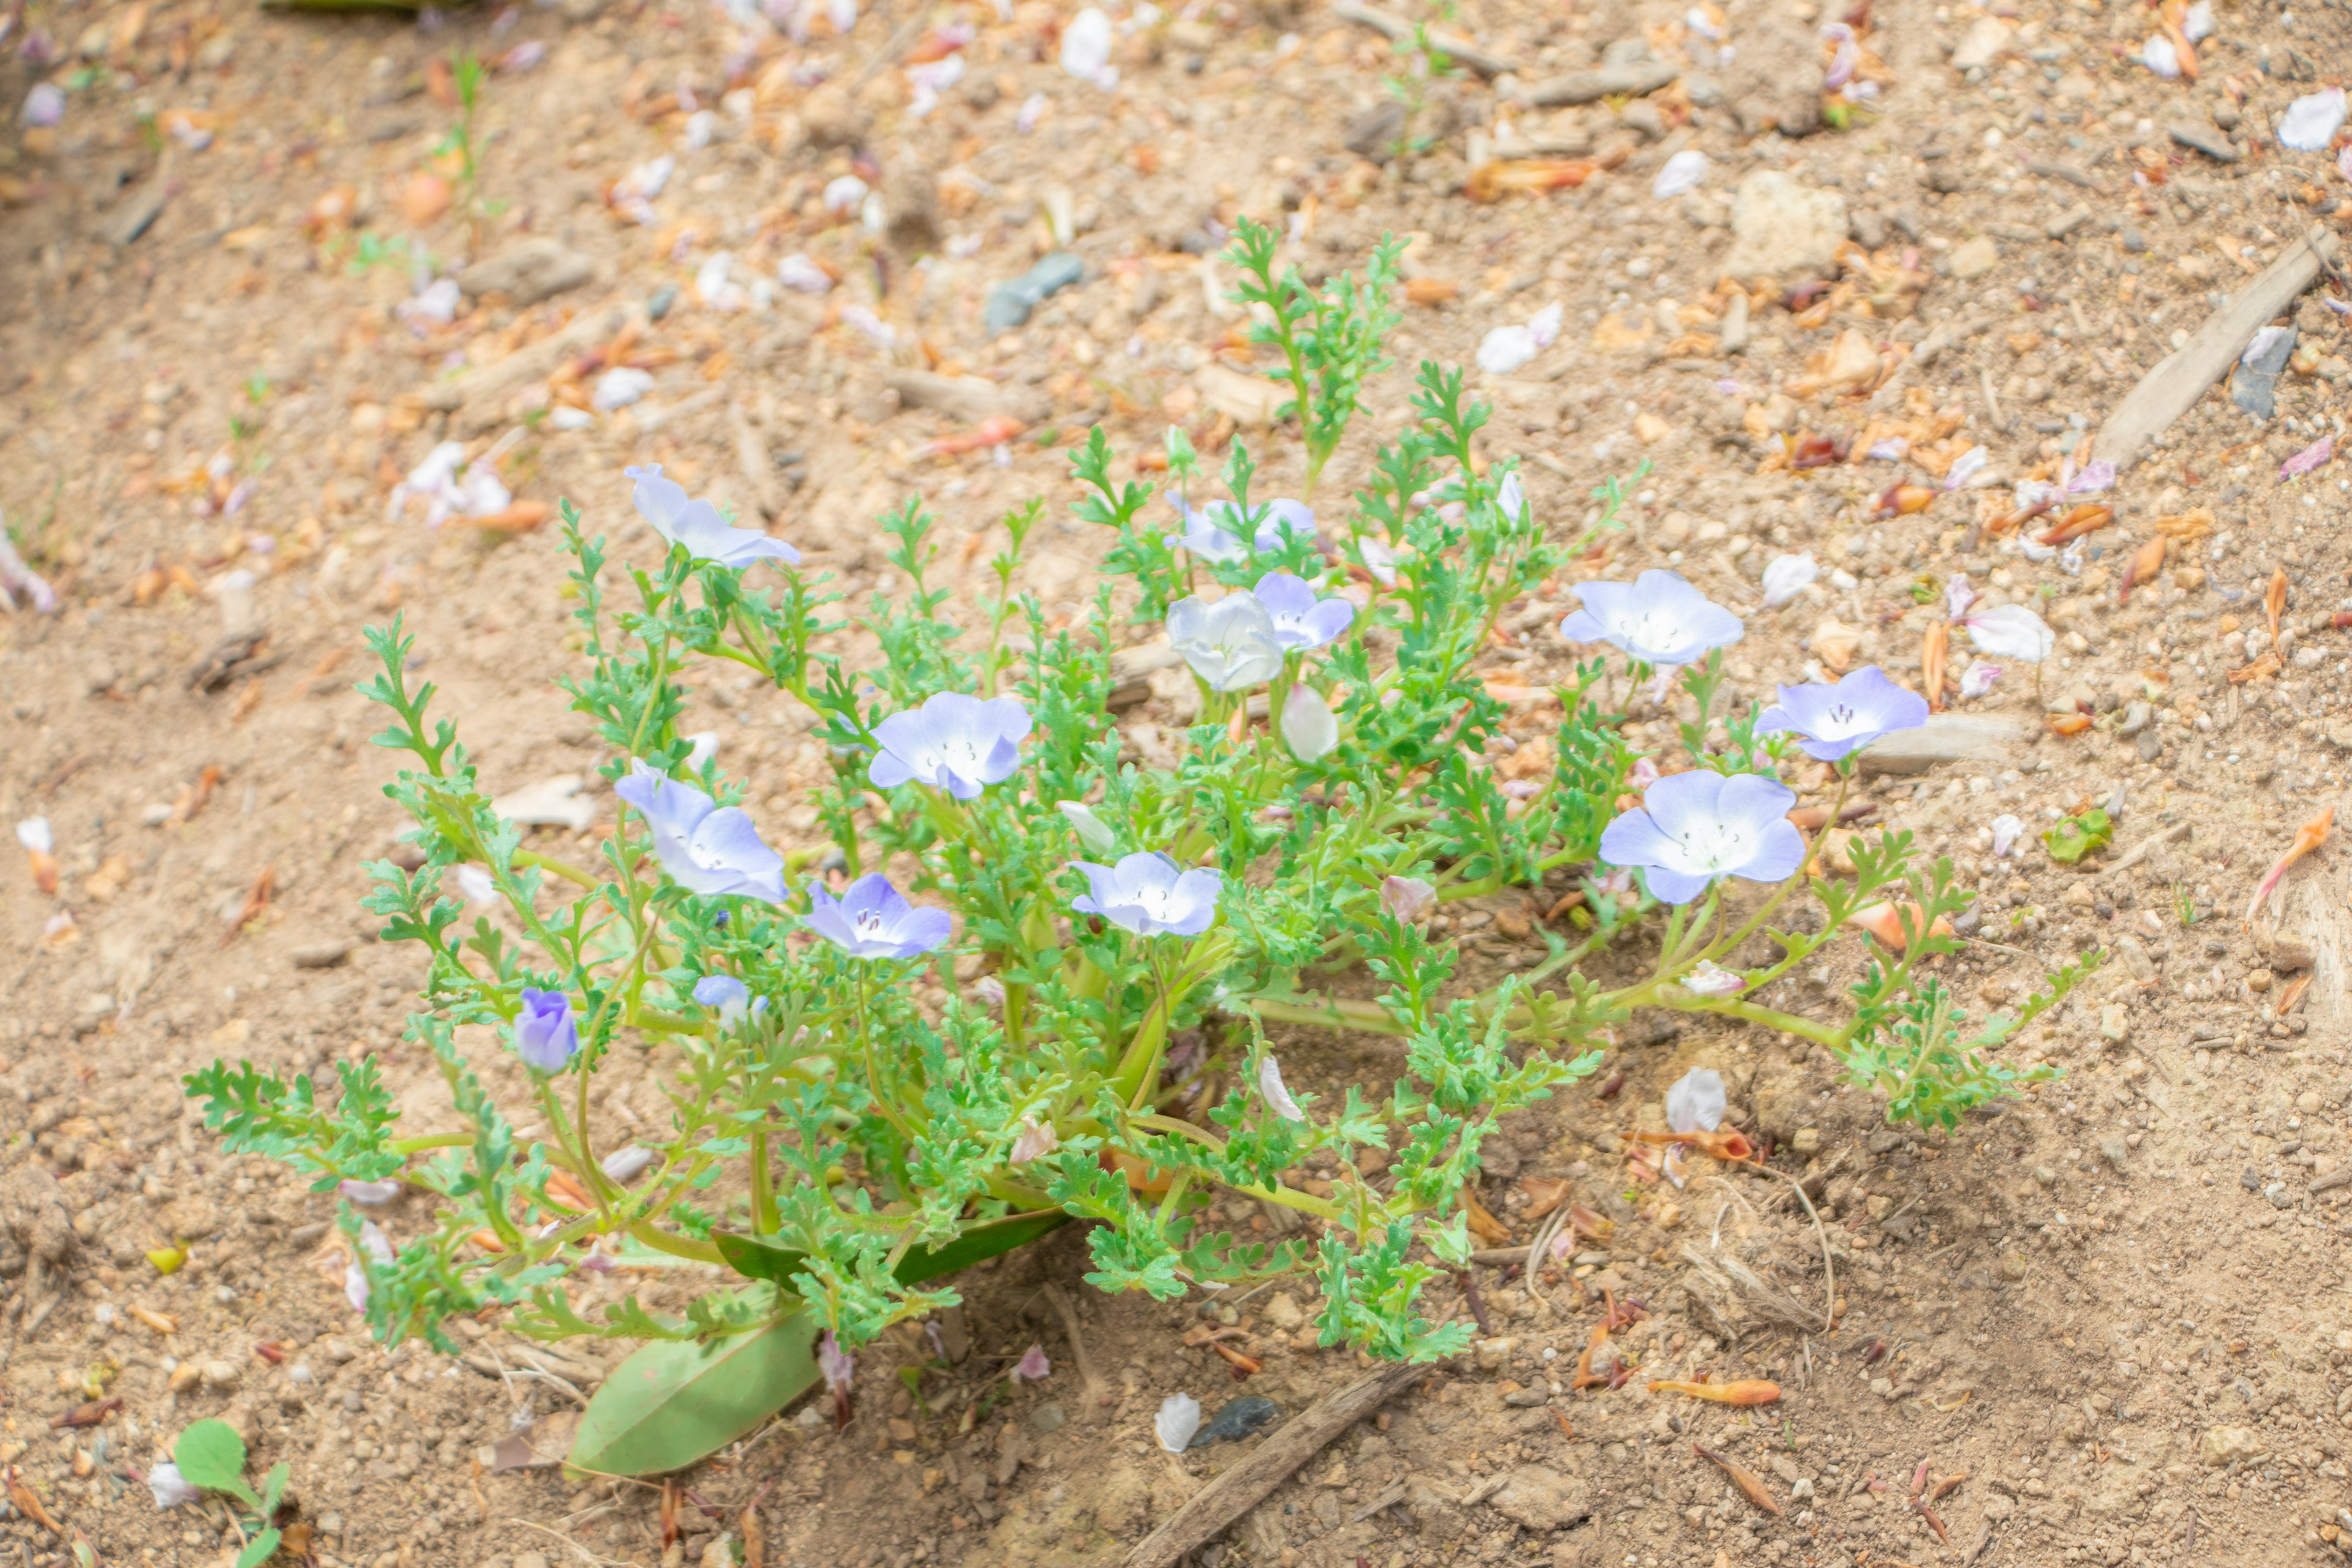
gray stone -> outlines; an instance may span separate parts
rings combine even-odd
[[[475,297],[495,293],[506,296],[517,306],[529,306],[587,283],[594,273],[591,259],[549,237],[533,236],[492,257],[467,267],[459,274],[458,284],[464,294]]]
[[[1811,188],[1777,171],[1764,170],[1750,174],[1738,185],[1730,212],[1733,242],[1723,268],[1736,279],[1744,279],[1781,273],[1813,270],[1830,266],[1850,226],[1843,200],[1838,193]]]
[[[1048,297],[1082,280],[1086,265],[1076,255],[1057,251],[1044,258],[1027,272],[990,290],[984,309],[984,323],[992,335],[1013,331],[1026,323],[1032,311]]]
[[[1060,1429],[1066,1422],[1066,1414],[1057,1403],[1050,1403],[1041,1405],[1032,1412],[1028,1420],[1037,1431],[1048,1433]]]
[[[2218,127],[2189,121],[2167,125],[2167,134],[2175,143],[2203,153],[2218,162],[2231,163],[2242,162],[2244,154]]]
[[[1876,213],[1866,209],[1859,209],[1849,214],[1849,231],[1853,238],[1866,249],[1874,251],[1883,247],[1887,242],[1888,235],[1886,220]]]
[[[2152,718],[2152,708],[2145,700],[2135,700],[2126,705],[2123,717],[2116,726],[2116,733],[2123,736],[2137,735],[2148,725]]]
[[[2101,1155],[2117,1172],[2124,1172],[2127,1167],[2129,1150],[2123,1137],[2112,1133],[2100,1136],[2097,1144]]]
[[[2230,394],[2233,405],[2258,418],[2269,418],[2274,411],[2275,385],[2296,345],[2297,332],[2288,326],[2271,332],[2259,350],[2242,359],[2231,382]]]
[[[1507,1477],[1502,1487],[1488,1500],[1495,1510],[1526,1530],[1542,1531],[1565,1529],[1590,1517],[1592,1511],[1584,1483],[1542,1466],[1519,1466]]]
[[[2063,240],[2091,221],[2094,215],[2089,205],[2079,205],[2053,218],[2043,226],[2043,232],[2051,240]]]
[[[1522,92],[1523,100],[1538,107],[1580,105],[1616,97],[1637,97],[1654,92],[1675,81],[1680,68],[1657,58],[1640,37],[1620,38],[1607,47],[1599,68],[1571,71],[1528,85]]]
[[[1863,772],[1906,774],[1920,773],[1940,762],[2008,762],[2009,749],[2028,740],[2030,731],[2018,720],[1990,714],[1932,714],[1924,726],[1888,733],[1862,752]]]
[[[1406,121],[1405,106],[1392,99],[1383,99],[1350,119],[1346,127],[1343,144],[1349,151],[1375,163],[1385,163],[1392,156],[1404,132]]]
[[[290,957],[297,969],[327,969],[336,967],[344,963],[352,950],[352,942],[341,940],[331,940],[304,945],[294,950]]]

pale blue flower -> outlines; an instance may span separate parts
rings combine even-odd
[[[914,781],[944,790],[959,801],[975,799],[986,786],[1006,779],[1019,765],[1019,743],[1029,733],[1033,721],[1024,705],[1011,697],[982,700],[963,694],[941,692],[929,697],[919,709],[884,719],[874,731],[882,747],[869,765],[869,781],[883,789]]]
[[[1261,576],[1253,592],[1270,617],[1277,641],[1287,651],[1307,651],[1326,646],[1342,635],[1352,623],[1356,606],[1342,597],[1319,597],[1306,581],[1287,572],[1273,572]]]
[[[1162,933],[1194,937],[1206,930],[1215,916],[1222,889],[1222,873],[1209,868],[1183,869],[1171,857],[1157,851],[1126,855],[1113,867],[1081,861],[1071,864],[1087,876],[1091,892],[1073,900],[1073,910],[1098,916],[1135,934],[1147,937]]]
[[[783,902],[782,858],[761,840],[749,814],[738,807],[717,807],[711,795],[650,768],[642,759],[634,759],[632,773],[615,783],[615,795],[644,816],[652,832],[655,850],[665,871],[681,887],[704,896],[743,895],[775,903]]]
[[[718,1011],[722,1027],[731,1028],[750,1015],[753,1005],[750,989],[742,981],[733,976],[717,974],[707,976],[697,982],[690,994],[697,1005]]]
[[[1182,546],[1197,560],[1222,563],[1245,560],[1251,552],[1239,536],[1244,521],[1241,508],[1232,500],[1217,500],[1195,510],[1180,495],[1168,496],[1185,523],[1183,533],[1162,536],[1169,548]],[[1302,501],[1279,497],[1265,503],[1254,534],[1255,550],[1262,554],[1281,550],[1289,538],[1313,539],[1316,526],[1315,512]]]
[[[1559,628],[1564,638],[1578,643],[1611,643],[1635,659],[1656,666],[1693,664],[1709,650],[1737,643],[1744,634],[1744,624],[1732,612],[1714,604],[1678,574],[1656,569],[1643,572],[1633,584],[1597,580],[1574,585],[1584,607],[1565,617]]]
[[[1879,667],[1873,665],[1854,670],[1833,685],[1818,683],[1779,687],[1780,704],[1766,710],[1759,721],[1759,732],[1792,732],[1801,737],[1801,749],[1817,761],[1836,762],[1891,731],[1916,728],[1927,721],[1929,708],[1924,698],[1893,682]]]
[[[542,1073],[558,1073],[580,1049],[577,1021],[567,994],[524,987],[520,993],[520,1008],[512,1026],[517,1053],[528,1066]]]
[[[1696,900],[1717,879],[1727,875],[1762,882],[1777,882],[1793,874],[1804,861],[1804,840],[1785,815],[1795,805],[1795,793],[1773,779],[1756,773],[1720,774],[1703,769],[1662,777],[1646,790],[1643,805],[1617,816],[1603,832],[1599,858],[1611,867],[1644,868],[1650,893],[1665,903],[1683,904]]]
[[[945,910],[913,905],[879,873],[870,873],[854,881],[837,900],[819,884],[810,884],[812,907],[806,921],[810,928],[856,959],[908,959],[934,950],[950,939],[952,919]]]
[[[761,558],[797,563],[801,556],[795,548],[760,531],[730,527],[712,501],[689,498],[682,486],[664,477],[660,464],[626,468],[625,475],[635,481],[631,500],[638,512],[670,543],[683,545],[694,559],[738,568],[747,567]]]

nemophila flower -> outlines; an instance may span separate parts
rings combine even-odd
[[[625,468],[625,475],[635,481],[631,501],[639,514],[668,542],[684,546],[694,559],[740,569],[766,558],[796,564],[802,557],[793,545],[756,530],[736,528],[729,524],[714,504],[706,499],[690,499],[682,486],[664,477],[660,464]]]
[[[642,814],[650,828],[656,853],[666,873],[681,887],[702,896],[746,895],[772,903],[783,902],[782,858],[761,840],[750,815],[737,806],[718,807],[709,795],[650,768],[642,759],[633,759],[633,772],[614,784],[615,795]]]
[[[1704,960],[1680,981],[1684,988],[1696,994],[1710,997],[1720,997],[1735,994],[1746,987],[1747,983],[1739,974],[1718,966],[1710,960]]]
[[[959,800],[975,799],[987,786],[1007,779],[1019,764],[1019,744],[1030,731],[1033,721],[1024,704],[1012,698],[980,699],[961,693],[940,692],[927,699],[920,709],[892,715],[877,725],[875,733],[882,747],[869,764],[869,781],[883,789],[912,782],[941,789]]]
[[[520,993],[520,1007],[512,1027],[517,1054],[531,1068],[549,1075],[560,1071],[580,1048],[577,1020],[567,994],[524,987]]]
[[[1201,1406],[1196,1399],[1187,1394],[1178,1393],[1167,1396],[1155,1415],[1154,1431],[1160,1447],[1169,1453],[1181,1455],[1185,1452],[1202,1425]]]
[[[1261,1058],[1257,1074],[1257,1080],[1261,1094],[1272,1110],[1284,1120],[1302,1123],[1307,1119],[1286,1087],[1276,1058],[1269,1053]]]
[[[1238,502],[1216,500],[1196,510],[1179,493],[1167,498],[1177,509],[1183,522],[1183,532],[1163,536],[1163,543],[1171,548],[1182,547],[1197,560],[1227,563],[1245,559],[1251,552],[1241,537],[1245,517]],[[1278,497],[1265,503],[1251,538],[1255,552],[1264,553],[1280,551],[1292,539],[1307,540],[1315,537],[1316,515],[1303,501]]]
[[[1081,861],[1070,863],[1087,877],[1090,891],[1073,900],[1073,910],[1097,916],[1137,935],[1148,937],[1163,933],[1188,936],[1199,935],[1213,921],[1222,889],[1222,873],[1207,868],[1182,868],[1173,858],[1157,851],[1126,855],[1113,867]]]
[[[1276,637],[1285,649],[1307,652],[1335,641],[1351,626],[1356,607],[1345,598],[1318,596],[1306,581],[1287,572],[1273,572],[1261,576],[1253,591],[1271,619]]]
[[[1479,369],[1492,374],[1507,374],[1519,370],[1559,338],[1564,316],[1563,305],[1556,302],[1538,311],[1523,325],[1509,325],[1492,329],[1483,337],[1475,357]]]
[[[1030,1163],[1054,1152],[1059,1147],[1057,1136],[1050,1121],[1041,1123],[1034,1119],[1024,1119],[1020,1134],[1016,1138],[1009,1157],[1009,1163],[1017,1165]]]
[[[1423,879],[1391,875],[1383,879],[1380,888],[1380,896],[1383,907],[1391,917],[1403,923],[1410,923],[1433,908],[1437,895],[1433,885]]]
[[[1763,604],[1765,607],[1777,607],[1792,600],[1819,576],[1819,565],[1811,552],[1800,554],[1782,554],[1769,563],[1762,573]]]
[[[1620,816],[1603,831],[1599,858],[1612,867],[1645,869],[1650,892],[1663,901],[1678,905],[1694,901],[1719,877],[1728,876],[1775,883],[1793,874],[1803,862],[1804,840],[1784,815],[1795,805],[1795,793],[1773,779],[1757,773],[1719,774],[1705,769],[1662,777],[1645,792],[1643,805]]]
[[[339,1194],[362,1206],[379,1207],[389,1204],[398,1197],[404,1186],[398,1180],[362,1181],[346,1179],[336,1185]]]
[[[158,1510],[167,1510],[201,1500],[202,1490],[184,1480],[175,1463],[165,1461],[151,1466],[146,1479]]]
[[[1267,608],[1254,594],[1237,590],[1213,603],[1192,595],[1171,606],[1166,622],[1171,647],[1210,688],[1224,693],[1268,682],[1283,668],[1284,649]]]
[[[1011,1376],[1014,1383],[1024,1380],[1042,1382],[1051,1375],[1051,1363],[1040,1345],[1033,1343],[1012,1370]]]
[[[1281,736],[1295,756],[1307,763],[1318,761],[1336,748],[1340,739],[1336,717],[1319,693],[1302,682],[1292,686],[1286,694],[1280,722]]]
[[[1955,621],[1962,618],[1980,595],[1971,585],[1966,574],[1954,574],[1946,580],[1944,596],[1948,619]]]
[[[390,1268],[395,1261],[393,1248],[382,1229],[373,1220],[362,1221],[356,1251],[346,1268],[344,1287],[346,1299],[355,1311],[365,1312],[372,1297],[366,1264],[371,1261],[378,1267]]]
[[[1055,807],[1067,820],[1083,847],[1091,853],[1108,854],[1118,847],[1117,835],[1086,804],[1075,801],[1062,801]]]
[[[869,873],[851,884],[837,900],[818,883],[810,884],[811,907],[807,925],[853,958],[871,960],[912,958],[939,948],[951,935],[952,919],[946,910],[912,905],[881,873]]]
[[[625,1184],[634,1180],[652,1165],[656,1157],[655,1151],[637,1144],[629,1144],[610,1153],[598,1163],[604,1173],[614,1182]]]
[[[48,819],[44,816],[35,816],[20,820],[16,826],[15,832],[20,846],[33,855],[45,855],[54,852],[54,835]]]
[[[1991,847],[1994,858],[2009,858],[2025,830],[2025,823],[2013,814],[2005,814],[1995,818],[1990,825]]]
[[[1607,642],[1636,659],[1654,665],[1687,665],[1711,650],[1738,642],[1744,634],[1744,624],[1732,612],[1714,604],[1678,574],[1654,569],[1643,572],[1633,584],[1599,581],[1574,585],[1584,607],[1565,617],[1559,629],[1565,639],[1581,643]]]
[[[697,1005],[718,1011],[722,1027],[732,1027],[749,1015],[752,1001],[749,987],[740,980],[732,976],[719,974],[706,976],[697,982],[690,994]]]
[[[1693,1068],[1670,1087],[1665,1097],[1665,1113],[1668,1131],[1679,1133],[1711,1131],[1720,1126],[1727,1103],[1725,1085],[1720,1074],[1713,1069]]]
[[[1925,699],[1892,681],[1878,666],[1870,665],[1847,674],[1833,686],[1818,683],[1779,687],[1780,703],[1762,713],[1758,727],[1764,732],[1790,732],[1801,736],[1801,749],[1817,761],[1839,761],[1886,733],[1924,725],[1929,710]]]
[[[2001,605],[1969,615],[1962,621],[1978,650],[1990,656],[2016,658],[2039,665],[2054,650],[2055,634],[2038,615],[2021,605]]]

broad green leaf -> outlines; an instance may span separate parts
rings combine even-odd
[[[242,1477],[247,1453],[244,1442],[233,1427],[216,1418],[195,1421],[183,1432],[173,1446],[173,1459],[184,1479],[193,1486],[238,1498],[258,1510],[260,1502]]]
[[[583,1415],[566,1464],[575,1470],[597,1474],[643,1476],[681,1470],[730,1443],[820,1381],[813,1352],[818,1324],[811,1314],[801,1310],[754,1331],[703,1342],[650,1342],[625,1359],[601,1384]]]
[[[948,1275],[987,1258],[1002,1254],[1045,1235],[1066,1222],[1070,1216],[1058,1209],[1008,1216],[974,1226],[941,1247],[910,1247],[893,1273],[900,1284],[912,1285]],[[718,1232],[712,1237],[729,1266],[744,1278],[770,1281],[789,1289],[793,1275],[806,1268],[806,1252],[764,1238],[739,1233]]]
[[[971,1227],[947,1245],[935,1249],[920,1246],[909,1247],[894,1272],[900,1283],[910,1285],[945,1276],[988,1258],[997,1256],[1044,1236],[1068,1221],[1071,1216],[1058,1209],[1013,1215]]]
[[[281,1533],[277,1528],[268,1528],[248,1542],[236,1559],[236,1568],[257,1568],[275,1555],[281,1540]]]
[[[2066,818],[2041,836],[2053,859],[2073,865],[2085,855],[2108,844],[2113,837],[2114,826],[2105,810],[2095,807],[2078,816]]]

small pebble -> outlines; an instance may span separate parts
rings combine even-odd
[[[1197,1431],[1188,1447],[1197,1449],[1221,1441],[1237,1441],[1265,1430],[1281,1418],[1281,1410],[1273,1401],[1258,1395],[1243,1395],[1226,1403]]]

